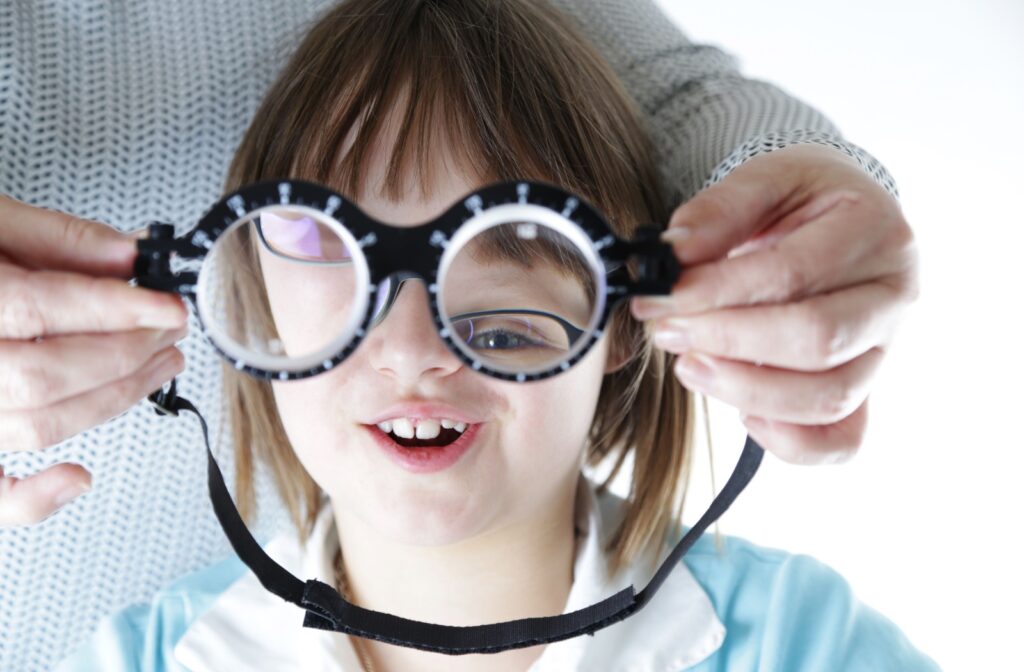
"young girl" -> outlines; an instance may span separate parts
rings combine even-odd
[[[434,330],[423,283],[407,281],[390,309],[343,364],[324,374],[298,381],[268,382],[225,370],[237,462],[237,499],[244,516],[253,515],[253,470],[258,460],[268,465],[297,529],[267,544],[269,555],[298,577],[336,585],[349,601],[366,608],[432,623],[465,626],[566,613],[597,602],[631,584],[640,590],[681,532],[679,522],[693,439],[692,399],[671,374],[671,357],[653,348],[646,331],[620,305],[598,345],[566,373],[523,385],[475,373],[449,351]],[[491,182],[518,179],[550,182],[587,199],[604,213],[619,236],[628,239],[639,225],[667,221],[666,203],[658,191],[652,150],[636,111],[609,68],[566,19],[539,0],[460,1],[349,0],[317,22],[260,106],[230,168],[226,192],[263,179],[292,178],[321,183],[349,196],[371,217],[407,228],[434,218],[470,191]],[[935,669],[886,618],[858,603],[843,580],[819,562],[727,538],[721,553],[701,539],[645,609],[595,635],[494,654],[446,655],[302,627],[302,612],[266,591],[236,558],[181,579],[153,599],[105,621],[92,641],[61,669],[278,670],[732,670]],[[436,425],[461,425],[469,447],[453,465],[425,474],[391,457],[380,443],[408,441],[410,430],[430,434]],[[333,306],[276,298],[268,287],[275,323],[292,326]],[[634,464],[627,501],[605,490],[630,454]],[[606,481],[597,485],[585,473],[607,459],[615,465]]]

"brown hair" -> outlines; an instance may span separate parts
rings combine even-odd
[[[659,191],[651,144],[638,111],[609,66],[569,20],[542,0],[348,0],[319,18],[266,95],[238,149],[227,175],[226,192],[260,180],[282,178],[311,179],[358,199],[365,186],[363,166],[376,149],[388,114],[399,113],[399,129],[386,166],[384,188],[389,198],[398,199],[412,173],[427,194],[438,167],[432,164],[436,143],[443,143],[467,171],[490,180],[532,179],[552,182],[585,198],[602,211],[618,236],[629,238],[639,224],[667,222],[668,210]],[[593,467],[607,458],[615,464],[597,491],[604,491],[631,452],[634,463],[627,510],[607,549],[613,573],[652,546],[658,550],[681,516],[693,445],[692,398],[671,374],[672,357],[653,348],[647,330],[620,304],[605,331],[611,339],[610,358],[626,364],[604,377],[584,460]],[[254,516],[253,468],[255,459],[269,465],[282,498],[304,539],[320,509],[321,493],[290,447],[268,382],[242,375],[225,365],[225,388],[236,453],[237,499],[244,518]]]

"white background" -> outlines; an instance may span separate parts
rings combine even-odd
[[[865,0],[858,2],[719,0],[704,3],[658,0],[692,40],[714,44],[739,57],[744,75],[773,82],[827,114],[847,138],[875,155],[895,176],[905,216],[915,229],[922,261],[922,296],[903,325],[870,398],[870,431],[865,445],[852,463],[827,467],[795,467],[768,455],[756,479],[722,520],[720,530],[761,544],[814,555],[846,576],[861,599],[894,620],[915,645],[948,670],[1022,669],[1024,630],[1022,439],[1019,419],[1024,416],[1024,367],[1021,360],[1024,313],[1024,1],[1004,0],[978,2]],[[732,408],[712,403],[717,484],[723,484],[742,445],[743,431]],[[691,524],[709,501],[706,449],[697,463],[686,519]]]

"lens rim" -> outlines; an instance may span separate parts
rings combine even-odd
[[[509,376],[522,383],[534,376],[554,371],[565,371],[593,346],[595,332],[605,312],[606,294],[605,266],[592,242],[583,230],[560,212],[545,206],[527,202],[495,204],[487,209],[482,207],[463,223],[445,248],[440,261],[438,273],[436,309],[439,313],[443,327],[441,333],[473,369],[490,374],[499,374],[503,377]],[[529,222],[544,226],[566,238],[581,254],[595,280],[595,301],[587,325],[582,328],[583,333],[564,357],[535,370],[523,371],[511,371],[491,365],[475,356],[455,335],[455,328],[444,305],[444,283],[452,264],[456,258],[475,237],[493,228],[521,222]]]
[[[338,351],[351,341],[360,327],[368,294],[365,288],[369,283],[369,267],[354,236],[337,219],[309,206],[293,204],[271,204],[251,210],[224,229],[217,239],[222,241],[241,226],[254,225],[257,218],[264,212],[280,211],[284,209],[310,216],[319,222],[329,226],[351,252],[351,258],[344,263],[354,269],[356,284],[353,297],[355,303],[341,332],[324,345],[313,352],[296,357],[286,357],[252,351],[239,344],[226,333],[210,313],[210,300],[204,300],[206,284],[204,280],[210,271],[211,265],[206,262],[216,250],[216,242],[210,249],[199,272],[197,279],[197,312],[204,329],[210,339],[232,362],[236,369],[242,370],[248,367],[275,374],[279,378],[282,373],[299,373],[310,370],[318,365],[331,367],[328,363]]]

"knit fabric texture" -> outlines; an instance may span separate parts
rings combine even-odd
[[[174,222],[181,236],[219,196],[227,165],[266,88],[313,21],[334,0],[131,0],[6,0],[0,4],[0,193],[36,205],[100,221],[127,232],[154,220]],[[26,476],[57,462],[79,462],[93,474],[93,490],[37,526],[0,530],[0,671],[47,670],[89,634],[103,615],[151,596],[157,588],[232,552],[207,500],[205,455],[198,423],[190,413],[178,418],[158,417],[144,401],[126,413],[41,453],[0,453],[0,462],[10,476]],[[827,144],[857,159],[869,174],[896,196],[893,180],[872,156],[844,140],[829,119],[772,84],[742,77],[736,59],[715,46],[694,44],[648,0],[557,0],[605,55],[645,112],[659,153],[662,178],[676,205],[755,155],[801,141]],[[181,345],[188,367],[178,380],[180,394],[194,402],[210,423],[214,451],[232,488],[234,464],[221,391],[220,359],[203,339],[193,316],[190,337]],[[259,520],[253,531],[262,542],[289,522],[266,472],[257,476]]]

